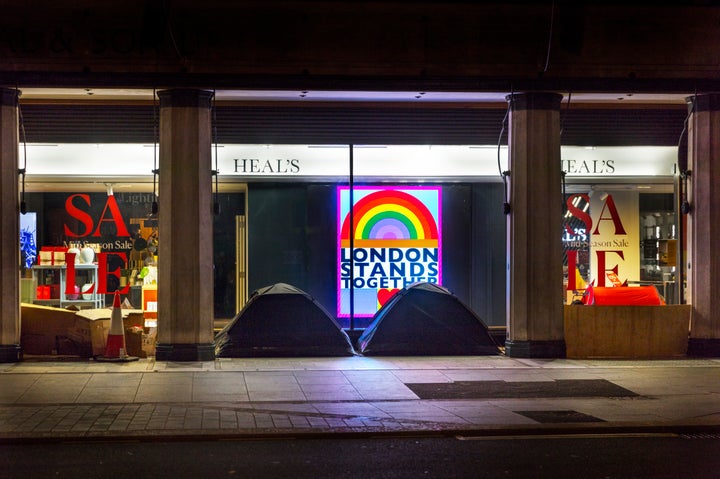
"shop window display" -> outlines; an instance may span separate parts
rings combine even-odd
[[[565,303],[580,302],[589,284],[599,287],[628,286],[654,286],[667,303],[674,303],[677,246],[675,215],[671,193],[640,193],[631,186],[605,190],[600,186],[589,188],[590,193],[575,193],[566,196],[566,211],[563,223],[562,239],[565,261],[564,266],[566,294]]]

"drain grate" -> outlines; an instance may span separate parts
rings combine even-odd
[[[537,382],[475,381],[459,381],[451,383],[409,383],[405,385],[421,399],[482,399],[505,398],[554,398],[577,397],[635,397],[639,395],[604,379],[595,380],[562,380]]]
[[[513,411],[514,413],[519,414],[543,424],[558,423],[586,423],[605,422],[605,421],[596,417],[572,410],[539,410],[537,411]]]

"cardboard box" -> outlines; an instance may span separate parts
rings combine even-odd
[[[142,349],[145,355],[144,357],[155,356],[156,345],[157,337],[157,327],[152,327],[150,328],[145,328],[142,337]]]
[[[29,307],[39,308],[28,304],[28,308],[23,307],[21,330],[21,346],[24,354],[33,355],[71,355],[89,357],[93,354],[91,348],[82,344],[82,338],[72,334],[75,327],[75,311],[68,311],[60,308],[44,307],[44,311],[40,315],[37,309],[30,311]]]
[[[38,355],[75,355],[83,357],[91,357],[105,354],[106,345],[112,316],[112,308],[74,310],[23,303],[21,309],[21,346],[25,354]],[[144,325],[143,311],[139,310],[122,309],[124,329]],[[148,350],[154,356],[154,335],[152,342],[146,337],[147,331],[142,330],[141,335],[138,339],[137,351],[145,351],[146,357]],[[126,344],[129,336],[126,332]]]
[[[72,339],[83,346],[83,350],[91,356],[101,355],[105,354],[108,333],[110,328],[111,318],[111,309],[88,309],[76,311],[76,320],[73,329],[69,335]]]
[[[38,355],[59,355],[58,344],[59,339],[66,338],[69,332],[75,325],[75,312],[59,308],[22,303],[21,308],[21,346],[25,354]]]
[[[142,340],[143,330],[138,327],[125,328],[125,338],[126,352],[129,356],[144,357],[142,349]]]
[[[52,265],[53,263],[53,252],[51,251],[47,251],[41,250],[38,255],[40,265]]]
[[[125,333],[126,352],[130,356],[136,356],[141,358],[145,358],[155,355],[155,345],[157,333],[156,328],[146,328],[132,327],[130,328],[126,328]]]
[[[134,309],[130,310],[126,309],[123,309],[123,324],[125,329],[137,326],[144,329],[145,323],[144,315],[142,310]]]
[[[71,339],[85,346],[84,353],[90,356],[104,355],[112,316],[112,308],[101,308],[99,309],[84,309],[76,312],[77,319]],[[131,347],[128,344],[129,340],[134,342],[135,338],[129,338],[128,329],[135,327],[141,327],[144,323],[143,314],[141,310],[134,310],[122,309],[123,323],[127,353],[132,356],[145,357],[130,352]],[[143,338],[139,338],[141,343]],[[136,348],[140,350],[142,346]],[[89,347],[89,355],[87,352]]]
[[[66,254],[67,248],[59,246],[42,246],[39,255],[39,265],[64,265],[66,260],[65,256]]]
[[[144,327],[144,319],[142,310],[132,309],[121,309],[123,321],[123,327],[126,329],[135,326]],[[77,314],[85,318],[95,320],[111,320],[112,316],[112,307],[105,307],[107,308],[89,309],[82,309],[77,311]]]

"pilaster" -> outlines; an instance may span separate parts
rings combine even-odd
[[[211,106],[212,92],[190,89],[173,89],[159,92],[160,104],[159,171],[159,202],[158,329],[157,360],[189,361],[204,361],[214,359],[213,331],[213,222],[211,180]]]
[[[506,341],[506,354],[517,357],[565,357],[563,318],[562,251],[560,237],[562,226],[562,203],[559,112],[562,96],[556,93],[537,92],[508,95],[510,106],[508,141],[509,149],[509,173],[507,180],[509,195],[509,205],[507,217],[507,309],[508,337]]]
[[[22,354],[20,343],[20,263],[19,241],[18,140],[18,105],[19,91],[12,89],[0,88],[0,255],[0,362],[16,362],[21,360]]]
[[[691,206],[688,216],[688,269],[687,273],[688,285],[687,296],[693,308],[688,354],[692,356],[720,356],[720,272],[720,191],[717,186],[720,182],[720,93],[708,93],[689,98],[691,115],[688,124],[688,166],[690,173],[690,187],[687,195]]]

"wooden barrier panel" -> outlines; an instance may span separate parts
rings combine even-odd
[[[685,356],[687,352],[690,320],[692,305],[640,306],[592,306],[566,305],[564,309],[564,323],[567,358],[664,358]]]

